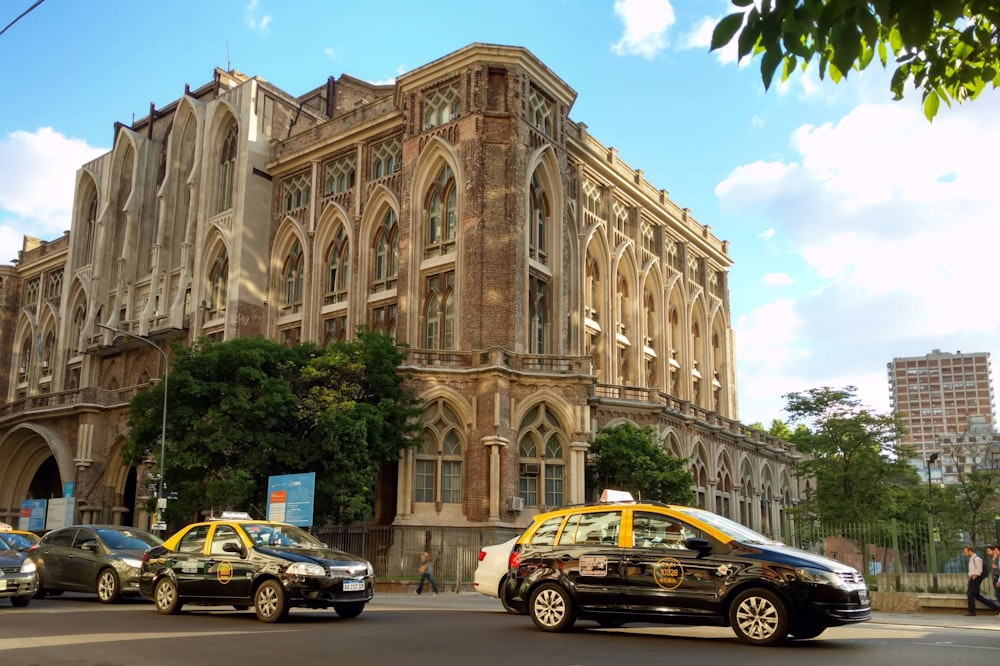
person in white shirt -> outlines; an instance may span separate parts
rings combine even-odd
[[[989,608],[995,613],[999,614],[1000,608],[996,603],[985,598],[981,594],[980,589],[984,575],[984,564],[983,560],[975,551],[971,546],[965,546],[963,552],[969,559],[968,571],[969,579],[967,589],[968,610],[966,616],[976,616],[976,600]]]

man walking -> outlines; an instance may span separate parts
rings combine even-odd
[[[963,550],[964,554],[969,557],[968,572],[969,577],[967,591],[968,610],[966,616],[976,616],[976,601],[978,601],[1000,615],[1000,606],[993,602],[985,598],[981,595],[980,589],[984,576],[984,563],[982,559],[974,550],[971,546],[967,545]]]
[[[999,605],[1000,603],[1000,548],[996,545],[992,545],[987,548],[987,553],[990,558],[990,567],[989,580],[991,580],[993,591]]]

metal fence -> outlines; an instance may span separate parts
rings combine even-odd
[[[392,580],[416,580],[419,576],[418,569],[422,551],[429,550],[435,558],[434,577],[439,587],[450,590],[471,589],[480,549],[485,546],[502,543],[520,534],[521,529],[489,528],[463,528],[353,525],[319,528],[314,531],[315,536],[328,545],[369,560],[374,566],[377,578]]]

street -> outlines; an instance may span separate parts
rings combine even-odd
[[[278,664],[292,666],[333,663],[364,666],[394,664],[503,666],[545,664],[551,666],[663,665],[666,653],[673,663],[739,663],[743,666],[769,665],[780,659],[817,666],[854,663],[887,665],[996,664],[1000,657],[1000,618],[990,616],[947,627],[917,626],[901,615],[852,627],[830,629],[817,639],[791,642],[779,648],[758,648],[741,644],[728,628],[637,625],[615,630],[597,629],[594,623],[580,621],[573,632],[549,635],[535,629],[529,617],[506,615],[497,601],[474,593],[437,595],[380,594],[358,619],[341,619],[332,611],[293,610],[286,622],[270,625],[257,622],[253,611],[188,606],[177,616],[159,616],[148,602],[132,599],[118,605],[102,605],[93,597],[69,594],[35,601],[22,610],[0,603],[0,663],[4,666],[212,666],[219,664]]]

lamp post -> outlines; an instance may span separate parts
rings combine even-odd
[[[157,351],[163,357],[163,401],[161,435],[161,454],[159,466],[159,473],[157,497],[157,509],[165,508],[164,480],[165,476],[165,455],[167,412],[167,396],[169,372],[169,362],[166,352],[158,345],[146,337],[98,323],[99,327],[130,338],[146,343]],[[154,526],[154,531],[162,531]]]
[[[929,494],[929,531],[928,535],[929,539],[929,564],[930,572],[933,576],[932,591],[936,592],[938,587],[937,580],[937,568],[936,545],[934,537],[935,524],[934,517],[933,492],[933,486],[931,478],[931,464],[936,463],[940,457],[940,452],[932,452],[925,460],[925,464],[927,473]]]

